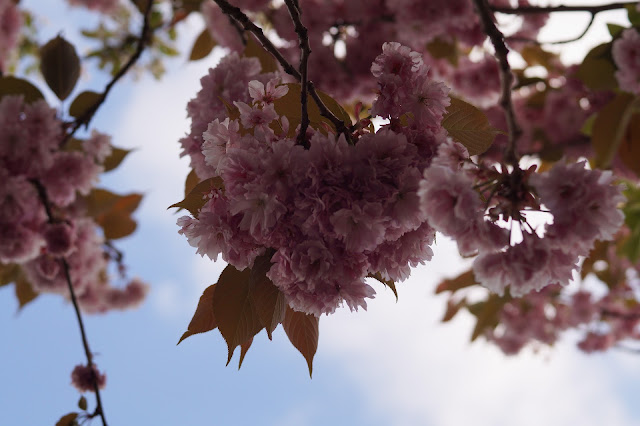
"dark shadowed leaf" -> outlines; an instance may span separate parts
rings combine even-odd
[[[7,95],[22,95],[25,102],[30,103],[45,98],[38,88],[26,80],[21,79],[10,76],[5,76],[0,78],[0,98]]]
[[[240,369],[246,354],[251,346],[251,345],[253,341],[253,337],[250,338],[250,339],[245,342],[241,345],[241,350],[239,362],[238,369]]]
[[[18,278],[20,271],[20,267],[15,264],[4,264],[0,263],[0,287],[9,284],[13,282]]]
[[[19,276],[15,282],[15,294],[17,299],[19,303],[19,308],[22,309],[26,305],[35,299],[39,294],[33,290],[31,284],[23,276]]]
[[[307,361],[310,377],[312,377],[313,359],[318,347],[319,333],[319,318],[313,315],[295,311],[287,306],[285,317],[283,323],[283,327],[291,343],[297,348]]]
[[[260,331],[262,327],[251,296],[251,292],[253,285],[251,278],[251,270],[248,268],[243,271],[239,271],[229,264],[220,275],[213,297],[213,308],[218,327],[228,346],[228,364],[236,347],[241,345]]]
[[[255,261],[251,273],[254,286],[252,293],[253,299],[260,322],[265,328],[269,339],[272,340],[272,332],[284,318],[286,306],[284,295],[272,282],[266,275],[271,266],[271,259],[273,252],[271,249],[268,254],[258,257]]]
[[[466,306],[466,299],[463,299],[456,302],[452,299],[448,299],[446,310],[441,321],[446,322],[450,321],[459,311],[462,307]]]
[[[451,97],[451,103],[442,121],[442,125],[448,132],[451,137],[466,147],[470,155],[477,155],[483,153],[490,147],[494,140],[495,136],[501,132],[490,125],[487,118],[483,112],[474,106],[457,98]]]
[[[500,313],[504,305],[509,299],[507,296],[499,296],[495,294],[490,294],[487,300],[469,305],[466,306],[470,313],[476,317],[476,323],[471,337],[471,341],[474,341],[488,329],[493,329],[498,325]]]
[[[391,289],[396,298],[396,303],[398,300],[398,295],[396,287],[394,281],[390,280],[387,280],[383,278],[380,272],[376,272],[375,274],[368,274],[368,277],[373,278],[385,285],[387,287]]]
[[[60,100],[66,99],[75,87],[80,73],[80,61],[74,46],[59,35],[40,48],[40,70],[47,84]]]
[[[615,77],[615,67],[612,62],[611,51],[612,43],[607,43],[596,46],[585,56],[576,73],[576,77],[582,81],[586,86],[594,90],[611,89],[617,88],[617,81]]]
[[[213,297],[216,285],[214,284],[205,289],[199,300],[196,310],[186,332],[181,337],[178,343],[179,344],[188,337],[195,334],[207,332],[216,328],[217,325],[213,310]]]
[[[541,66],[549,70],[555,69],[559,63],[559,59],[557,54],[544,50],[541,45],[533,44],[528,44],[521,49],[518,53],[522,56],[529,66]]]
[[[433,58],[440,59],[445,59],[455,66],[459,65],[458,64],[458,60],[460,53],[458,49],[457,43],[454,37],[453,41],[447,40],[440,38],[436,38],[428,43],[426,47],[428,52]]]
[[[73,117],[77,118],[83,116],[86,112],[90,110],[101,100],[102,96],[101,94],[91,91],[85,91],[79,94],[72,102],[69,108],[69,114]]]
[[[469,270],[454,278],[445,280],[440,283],[437,287],[435,293],[438,294],[447,291],[454,293],[458,290],[478,284],[475,279],[472,270]]]
[[[56,424],[56,426],[73,426],[77,425],[76,418],[77,420],[78,414],[79,413],[69,413],[60,418]]]
[[[175,207],[188,210],[196,219],[200,209],[205,205],[208,200],[207,195],[214,189],[223,189],[224,185],[222,179],[219,177],[213,177],[201,182],[195,186],[183,200],[168,207],[173,208]]]
[[[88,406],[86,398],[83,396],[79,399],[78,404],[78,406],[81,410],[86,411]]]
[[[216,45],[216,41],[212,37],[208,29],[209,28],[205,28],[198,37],[194,43],[190,55],[189,60],[194,61],[202,59],[208,56],[213,49]]]
[[[185,197],[186,198],[190,192],[194,189],[199,182],[199,178],[195,172],[195,170],[191,170],[188,175],[185,181],[185,189],[184,193]]]
[[[594,166],[601,168],[608,168],[615,156],[619,148],[627,129],[633,110],[635,97],[627,93],[621,92],[601,109],[594,121],[592,129],[592,138],[591,142],[595,153]]]
[[[640,177],[640,114],[634,113],[630,119],[626,130],[623,135],[618,152],[619,157],[623,163],[639,177]]]
[[[126,157],[133,150],[129,150],[113,147],[112,146],[112,151],[110,155],[105,159],[104,164],[104,172],[110,171],[118,167]]]
[[[256,39],[252,34],[245,32],[247,40],[243,56],[248,57],[254,57],[259,60],[262,68],[262,73],[274,72],[278,70],[278,65],[277,61]]]

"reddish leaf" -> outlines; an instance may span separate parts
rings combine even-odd
[[[103,165],[104,167],[104,171],[107,172],[112,170],[116,168],[121,164],[124,159],[132,150],[128,150],[114,147],[112,147],[112,151],[110,155],[106,158]]]
[[[466,299],[463,299],[456,302],[452,299],[447,300],[447,307],[444,315],[441,321],[446,322],[450,321],[459,311],[462,307],[466,306]]]
[[[195,172],[195,170],[191,170],[187,176],[187,177],[185,181],[185,189],[184,193],[185,197],[186,198],[189,194],[196,186],[199,182],[199,178]]]
[[[283,322],[286,306],[284,295],[272,282],[266,275],[271,266],[271,257],[274,251],[270,251],[268,254],[258,257],[254,263],[251,274],[254,285],[252,292],[253,299],[260,322],[265,328],[269,339],[272,340],[272,333],[279,323]]]
[[[241,347],[240,359],[239,362],[238,369],[240,369],[243,362],[245,356],[251,346],[251,345],[253,341],[253,337],[251,337],[251,338],[242,344]]]
[[[499,315],[505,303],[509,300],[509,296],[499,296],[495,294],[491,294],[487,300],[470,305],[467,305],[467,309],[476,317],[477,321],[471,337],[471,341],[474,341],[488,329],[493,329],[499,324]]]
[[[289,307],[287,307],[283,323],[283,327],[291,343],[297,348],[307,361],[310,377],[312,376],[312,367],[313,359],[318,347],[319,331],[319,318],[313,315],[300,312],[294,311]]]
[[[73,45],[60,36],[58,36],[44,45],[40,50],[40,70],[47,84],[60,100],[65,100],[72,91],[76,84],[80,74],[80,60]]]
[[[390,288],[394,294],[396,298],[396,303],[398,300],[398,295],[397,290],[395,284],[392,280],[387,280],[383,278],[380,272],[376,272],[375,274],[368,274],[368,277],[373,278],[385,285],[385,286]]]
[[[173,208],[175,207],[188,210],[196,219],[200,209],[205,205],[208,200],[207,195],[214,189],[224,189],[223,180],[219,177],[213,177],[201,182],[195,186],[183,200],[168,207]]]
[[[137,226],[136,222],[130,216],[137,208],[142,198],[141,194],[129,194],[124,196],[118,196],[113,203],[108,211],[96,217],[96,222],[103,228],[105,239],[117,239],[125,237],[134,232]]]
[[[236,347],[242,344],[259,332],[262,328],[251,294],[253,283],[251,279],[251,270],[248,268],[243,271],[239,271],[229,264],[220,275],[213,297],[213,309],[218,327],[228,346],[228,364]]]
[[[477,284],[472,270],[469,270],[454,278],[442,281],[437,287],[435,293],[438,294],[447,291],[454,293],[458,290],[472,286]]]
[[[65,415],[59,419],[59,420],[56,424],[56,426],[72,426],[77,425],[76,418],[77,420],[78,415],[79,414],[74,412]]]
[[[179,344],[188,337],[195,334],[207,332],[216,328],[217,326],[216,320],[213,311],[213,297],[216,285],[214,284],[205,289],[199,300],[198,305],[192,319],[188,325],[188,329],[181,337],[178,343]]]

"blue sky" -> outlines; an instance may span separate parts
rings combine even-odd
[[[399,285],[400,301],[382,287],[366,312],[351,313],[343,308],[334,316],[321,318],[319,348],[314,364],[314,378],[309,380],[304,359],[290,344],[280,328],[270,343],[262,332],[256,339],[239,372],[236,358],[226,368],[226,346],[218,332],[192,336],[176,348],[176,342],[188,324],[202,290],[216,280],[224,265],[200,258],[177,232],[175,213],[165,208],[181,198],[188,162],[179,158],[178,139],[189,129],[184,106],[199,88],[198,80],[215,61],[215,57],[190,65],[182,58],[172,62],[169,74],[160,83],[146,78],[134,83],[130,78],[118,85],[93,122],[96,129],[112,134],[114,145],[138,149],[102,183],[118,192],[138,191],[146,194],[137,216],[140,226],[135,234],[118,244],[125,252],[130,274],[142,277],[153,288],[145,304],[138,310],[85,317],[89,338],[99,366],[108,376],[103,401],[110,425],[247,425],[300,426],[384,425],[399,426],[427,425],[522,426],[534,425],[629,426],[640,424],[640,412],[636,397],[640,388],[640,356],[619,352],[588,356],[575,349],[576,336],[569,335],[555,347],[525,351],[517,357],[507,357],[482,340],[470,346],[471,318],[465,315],[446,325],[439,324],[446,300],[433,295],[433,288],[445,276],[452,276],[466,267],[451,243],[439,237],[434,261],[415,270],[411,279]],[[19,313],[11,288],[1,288],[0,293],[0,425],[53,425],[61,415],[74,410],[80,394],[70,385],[70,371],[85,360],[72,307],[58,296],[44,295]],[[47,11],[47,34],[55,35],[69,16],[76,22],[87,15],[72,13],[65,5]],[[101,89],[104,83],[94,75],[85,72],[78,89]],[[191,20],[183,41],[187,47],[202,28],[201,21]],[[33,9],[50,2],[22,1]],[[93,408],[93,394],[86,395]],[[71,27],[64,32],[71,39]]]

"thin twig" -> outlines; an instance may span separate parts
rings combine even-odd
[[[589,23],[580,35],[574,38],[556,41],[548,41],[550,42],[540,41],[523,37],[508,37],[507,40],[512,41],[527,42],[539,45],[553,45],[566,44],[578,41],[582,39],[586,34],[592,26],[595,19],[596,13],[591,13],[591,17]]]
[[[301,77],[301,119],[300,128],[298,136],[298,143],[302,145],[306,145],[306,134],[309,124],[309,120],[307,107],[308,99],[308,58],[311,52],[308,36],[308,30],[303,24],[301,18],[301,10],[297,0],[284,0],[288,9],[295,27],[295,31],[298,35],[301,54],[299,69]]]
[[[509,51],[504,41],[504,35],[497,27],[494,22],[494,18],[487,0],[473,0],[482,24],[484,32],[488,35],[495,49],[495,55],[499,63],[499,67],[501,86],[501,93],[500,104],[504,111],[507,123],[508,133],[508,144],[505,153],[505,161],[515,167],[518,165],[518,158],[516,152],[516,143],[522,133],[521,129],[517,122],[514,111],[511,95],[511,89],[514,78],[507,58]]]
[[[92,416],[100,416],[103,426],[107,426],[107,422],[102,403],[97,379],[94,370],[93,356],[89,344],[82,317],[73,286],[70,271],[69,265],[65,257],[60,257],[67,285],[75,312],[79,327],[88,367],[92,373],[93,385],[96,396],[96,410]],[[35,187],[39,197],[45,209],[49,223],[55,223],[55,219],[44,187],[40,181],[34,179],[30,181]]]
[[[595,14],[605,11],[620,9],[624,8],[628,5],[636,5],[638,2],[620,2],[601,5],[586,5],[564,6],[565,5],[543,7],[535,6],[521,6],[516,8],[506,7],[499,7],[489,6],[489,9],[495,12],[506,14],[513,14],[517,15],[528,14],[542,14],[560,12],[588,12]]]
[[[153,4],[153,0],[149,0],[143,15],[143,24],[142,28],[135,51],[126,63],[106,86],[99,99],[79,117],[73,123],[71,130],[60,143],[62,147],[74,136],[78,129],[84,125],[87,126],[95,113],[104,102],[115,84],[133,67],[140,57],[150,39],[150,24],[149,19]]]
[[[280,52],[266,36],[260,27],[256,26],[242,11],[225,0],[213,0],[220,8],[222,12],[232,17],[242,25],[245,30],[254,34],[263,47],[279,62],[285,72],[302,82],[302,76],[298,70],[286,60]],[[308,89],[309,93],[318,107],[321,115],[331,121],[336,128],[338,132],[344,134],[348,142],[351,142],[351,135],[345,123],[332,113],[326,106],[319,96],[312,81],[308,81]]]

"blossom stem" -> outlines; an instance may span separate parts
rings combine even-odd
[[[64,256],[59,258],[62,265],[67,285],[75,312],[87,361],[87,365],[90,371],[95,371],[93,361],[93,356],[90,348],[81,313],[72,283],[69,264]],[[30,181],[35,187],[46,212],[49,223],[55,223],[55,219],[44,187],[40,181],[34,179]],[[93,374],[92,379],[94,389],[96,396],[96,410],[90,417],[100,416],[103,426],[107,426],[107,422],[102,403],[100,392],[96,375]]]
[[[508,144],[505,150],[505,161],[510,164],[515,168],[518,167],[518,157],[516,153],[516,143],[522,133],[522,131],[515,116],[511,95],[511,89],[514,78],[507,58],[509,51],[504,41],[504,35],[497,27],[494,22],[493,14],[487,0],[473,0],[478,14],[480,18],[484,32],[488,35],[495,49],[495,55],[499,63],[500,78],[501,84],[501,92],[500,105],[504,111],[507,123],[508,133]]]
[[[595,14],[605,11],[620,9],[624,9],[628,5],[634,5],[638,2],[617,2],[601,5],[585,5],[563,6],[565,5],[543,7],[537,6],[522,6],[514,8],[508,7],[499,7],[489,6],[491,11],[506,14],[514,14],[518,15],[525,14],[542,14],[560,12],[588,12]]]

